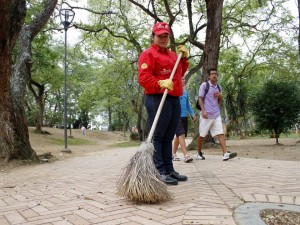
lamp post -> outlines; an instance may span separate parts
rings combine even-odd
[[[67,73],[67,66],[66,62],[67,56],[67,31],[69,26],[72,22],[74,18],[75,14],[75,12],[71,9],[65,8],[61,8],[59,13],[61,22],[63,24],[65,32],[65,41],[64,60],[64,142],[65,146],[63,152],[66,152],[71,153],[71,149],[70,151],[67,147],[67,95],[66,91],[67,87],[66,83]]]
[[[70,119],[69,117],[70,124],[69,122],[70,129],[70,133],[69,138],[73,138],[72,133],[72,114],[71,107],[69,107],[69,113]],[[67,69],[67,74],[70,75],[72,74],[72,69]]]

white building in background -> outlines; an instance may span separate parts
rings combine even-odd
[[[100,130],[107,131],[108,129],[108,113],[104,111],[102,113],[101,111],[99,115],[90,115],[90,122],[89,129],[92,130]]]

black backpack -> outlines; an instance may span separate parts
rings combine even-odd
[[[205,98],[205,97],[208,92],[210,86],[208,82],[209,81],[206,81],[206,85],[205,92],[203,98],[203,103]],[[201,111],[201,108],[199,104],[199,97],[196,101],[196,108]],[[217,86],[219,90],[220,93],[221,91],[221,89],[218,83]]]

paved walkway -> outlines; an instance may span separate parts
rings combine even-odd
[[[182,161],[174,162],[176,170],[190,178],[187,182],[181,182],[176,186],[169,186],[170,191],[176,196],[174,200],[159,204],[139,204],[121,199],[115,195],[117,177],[137,148],[125,148],[120,149],[106,150],[93,155],[25,168],[8,173],[0,171],[0,225],[7,225],[81,225],[98,224],[163,225],[170,224],[175,225],[180,224],[225,225],[240,225],[239,221],[235,221],[233,210],[246,202],[257,202],[284,203],[294,205],[300,205],[300,162],[237,158],[225,162],[221,161],[221,156],[212,156],[206,155],[206,161],[197,161],[187,164]]]

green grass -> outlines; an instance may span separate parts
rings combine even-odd
[[[255,134],[257,135],[246,136],[247,139],[270,139],[270,134],[265,134],[261,135]],[[282,133],[281,132],[279,139],[282,138],[298,138],[300,137],[299,134],[293,133],[286,134]],[[240,137],[235,135],[233,136],[228,137],[233,140],[237,140],[241,138]],[[231,134],[230,132],[229,134]]]
[[[71,145],[81,145],[94,144],[94,142],[88,140],[80,139],[72,138],[68,138],[67,141],[68,144]],[[54,144],[60,145],[64,145],[64,139],[52,138],[50,138],[51,142]]]
[[[110,147],[118,147],[122,148],[131,147],[136,147],[140,145],[142,143],[139,141],[129,141],[127,142],[122,142],[110,145]]]

